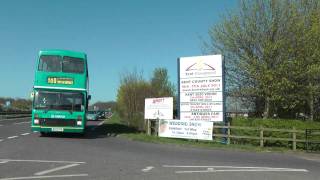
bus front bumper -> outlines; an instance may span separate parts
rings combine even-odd
[[[53,132],[70,133],[83,133],[85,129],[84,127],[50,127],[44,126],[46,127],[42,126],[31,126],[31,130],[34,132],[47,132],[45,133]]]

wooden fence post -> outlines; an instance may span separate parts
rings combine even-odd
[[[146,134],[148,134],[148,130],[147,127],[148,129],[147,123],[147,119],[144,119],[144,130]]]
[[[159,124],[160,119],[158,118],[157,117],[155,124],[155,132],[156,136],[158,136]]]
[[[292,146],[294,152],[295,150],[296,152],[296,129],[297,128],[293,127],[292,138],[292,142],[293,148]]]
[[[148,135],[151,135],[151,124],[150,119],[147,119],[147,124],[148,128],[147,126]]]
[[[231,132],[230,126],[230,122],[228,122],[227,125],[228,126],[227,133],[227,143],[229,146],[230,142],[230,138]]]
[[[260,147],[264,147],[264,143],[263,134],[263,128],[264,127],[260,126]]]

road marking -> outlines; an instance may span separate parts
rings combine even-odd
[[[71,174],[69,175],[60,175],[44,176],[35,176],[21,177],[5,178],[1,178],[0,180],[19,180],[34,179],[41,179],[56,178],[60,178],[75,177],[84,177],[89,175],[87,174]]]
[[[189,166],[169,165],[163,165],[163,167],[172,168],[206,168],[206,170],[191,170],[185,171],[187,170],[181,171],[176,171],[174,172],[180,174],[185,173],[199,173],[226,172],[309,172],[308,170],[304,169],[283,168],[261,167],[251,167],[231,166]]]
[[[301,157],[301,158],[306,160],[313,161],[320,162],[320,156],[318,157]]]
[[[23,122],[13,123],[16,125],[22,124],[31,123],[31,121],[27,121]]]
[[[0,142],[4,141],[2,140],[4,139],[0,139]]]
[[[62,166],[51,169],[46,170],[39,172],[35,173],[34,175],[40,176],[43,175],[53,172],[69,168],[81,165],[79,164],[71,164],[63,166]]]
[[[207,170],[211,172],[214,172],[216,170],[213,168],[208,168]]]
[[[0,164],[4,164],[8,162],[9,161],[0,161]]]
[[[17,137],[19,136],[9,136],[11,137],[7,137],[7,139],[19,138]]]
[[[249,169],[253,169],[257,168],[264,169],[292,169],[290,168],[280,168],[264,167],[250,167],[242,166],[244,167],[240,166],[188,166],[172,165],[163,165],[163,167],[166,167],[171,168],[169,167],[178,168],[232,168],[236,169],[239,168],[244,169],[242,168]]]
[[[24,134],[20,134],[23,136],[29,135],[31,133],[22,133]]]
[[[198,171],[176,171],[174,172],[178,174],[191,173],[201,173],[224,172],[309,172],[308,170],[302,169],[270,169],[226,169],[222,170],[210,169],[208,167],[208,170]]]
[[[2,126],[4,126],[0,124],[0,128]]]
[[[16,162],[32,162],[47,163],[58,163],[73,164],[84,164],[87,162],[82,162],[66,161],[58,161],[42,160],[20,160],[4,159],[0,159],[0,161]]]
[[[148,166],[140,171],[144,172],[148,172],[154,168],[153,166]]]

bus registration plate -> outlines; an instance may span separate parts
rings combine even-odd
[[[63,132],[64,129],[59,127],[55,127],[51,129],[53,132]]]

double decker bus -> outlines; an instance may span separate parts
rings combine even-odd
[[[86,53],[62,50],[44,50],[39,52],[39,55],[37,59],[37,67],[35,73],[35,79],[32,93],[33,97],[32,118],[31,127],[32,131],[37,131],[44,135],[51,132],[78,133],[85,134],[86,122],[86,114],[88,107],[88,101],[90,100],[89,89],[87,58]]]

